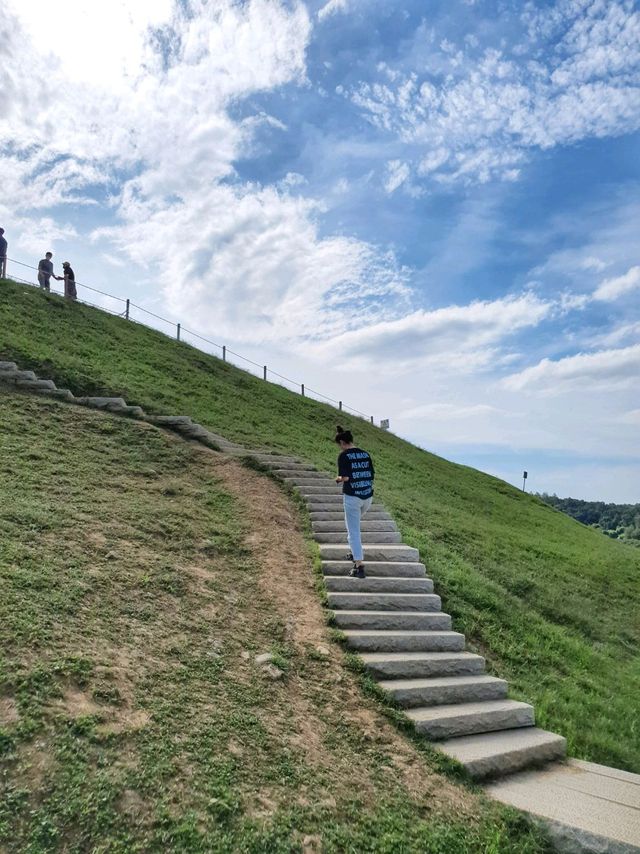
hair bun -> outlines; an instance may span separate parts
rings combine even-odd
[[[344,432],[344,430],[342,426],[338,425],[336,428],[336,430],[339,434],[340,433]]]

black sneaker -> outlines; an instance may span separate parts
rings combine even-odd
[[[351,577],[362,579],[366,577],[365,573],[365,569],[363,565],[357,567],[355,565],[349,574]]]
[[[345,560],[346,560],[350,562],[353,562],[353,554],[350,552],[346,555]]]

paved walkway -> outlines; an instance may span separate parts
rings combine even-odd
[[[559,849],[568,852],[593,852],[599,854],[628,854],[640,852],[640,776],[599,765],[570,759],[567,763],[552,765],[544,769],[519,773],[505,778],[485,787],[490,796],[505,803],[526,811],[539,818],[544,819]]]

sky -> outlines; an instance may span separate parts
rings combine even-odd
[[[625,0],[560,0],[538,3],[497,0],[117,0],[102,4],[87,0],[7,0],[0,17],[0,212],[11,259],[34,265],[50,249],[59,274],[62,260],[71,260],[79,280],[131,300],[377,418],[390,418],[391,430],[442,456],[489,472],[519,486],[526,468],[529,490],[595,500],[640,503],[640,7]],[[9,273],[32,276],[10,261]]]

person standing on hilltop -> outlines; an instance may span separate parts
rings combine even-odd
[[[365,578],[365,570],[361,531],[361,520],[371,507],[373,496],[373,484],[375,473],[372,459],[369,453],[354,445],[352,432],[338,425],[335,440],[341,450],[338,460],[338,475],[335,483],[342,484],[345,521],[351,553],[348,559],[353,560],[353,568],[350,573],[351,577]]]
[[[4,229],[0,227],[0,278],[5,279],[6,277],[6,269],[7,261],[8,245],[7,241],[4,237]]]
[[[77,295],[74,272],[69,262],[65,261],[63,264],[64,292],[65,297],[74,301],[77,299]]]
[[[41,259],[38,266],[38,281],[41,288],[47,291],[50,291],[50,281],[51,277],[59,281],[61,277],[55,276],[53,269],[53,264],[51,260],[52,256],[52,252],[47,252],[44,259]]]

